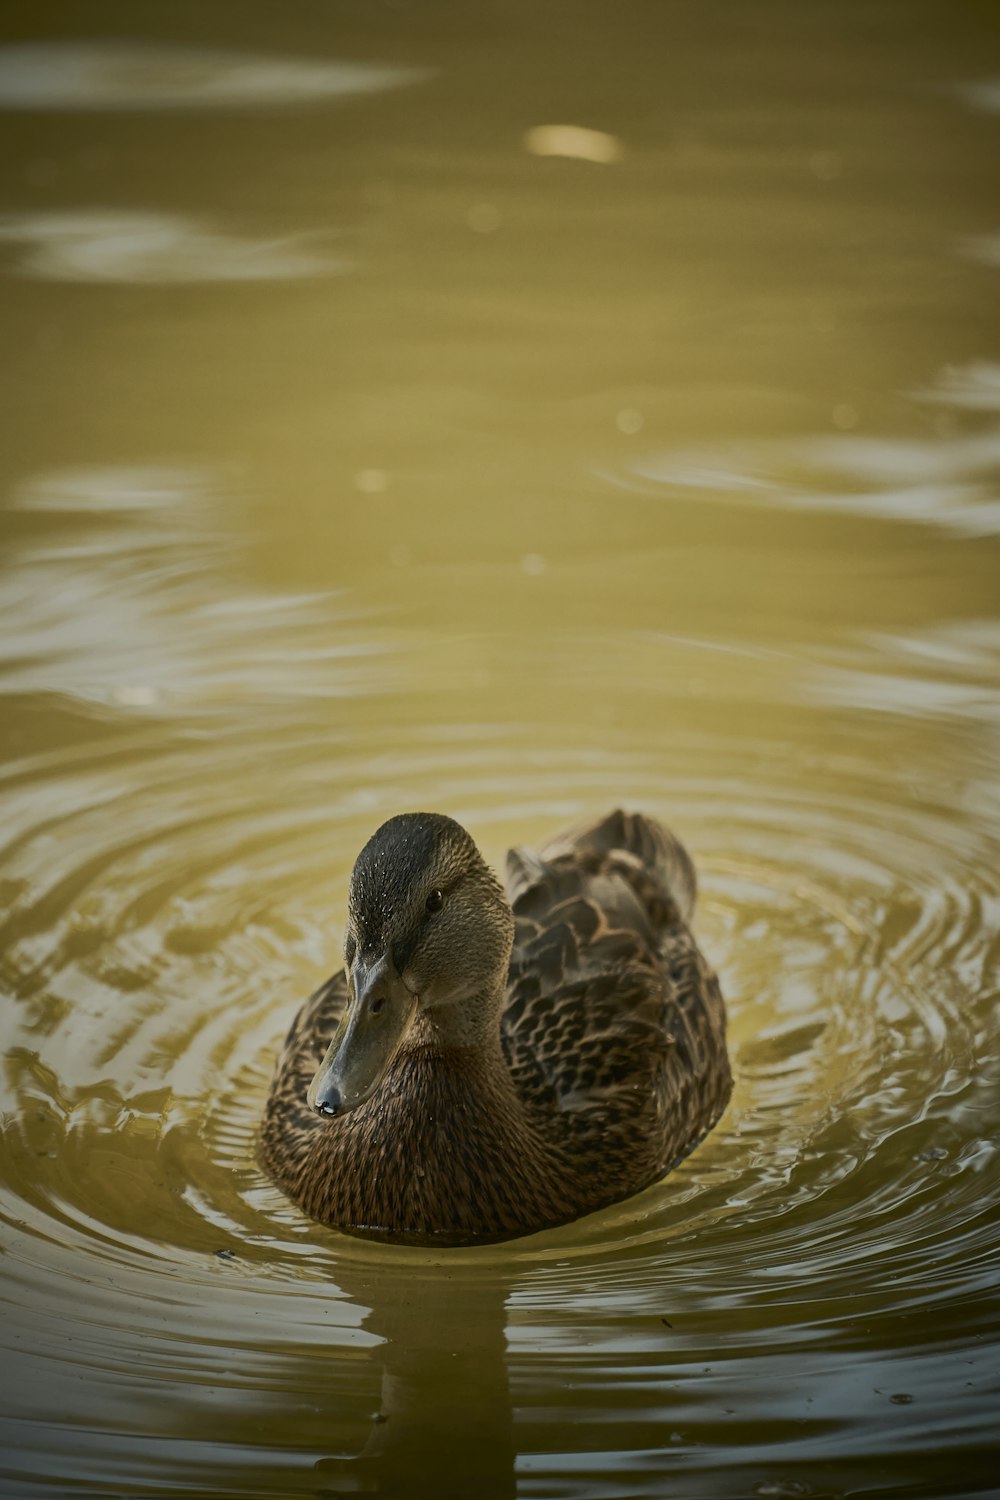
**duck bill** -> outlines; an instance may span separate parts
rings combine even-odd
[[[347,1114],[366,1102],[377,1089],[407,1033],[416,1011],[417,999],[403,983],[387,956],[383,955],[374,965],[366,966],[357,961],[352,978],[353,1000],[307,1092],[307,1103],[320,1113],[330,1117]]]

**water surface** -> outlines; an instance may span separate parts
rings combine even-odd
[[[991,1494],[997,1470],[1000,871],[1000,193],[1000,33],[987,8],[927,3],[503,7],[143,6],[139,17],[109,0],[72,24],[9,7],[0,55],[0,301],[4,438],[0,467],[0,985],[4,997],[2,1483],[16,1497],[304,1496],[687,1497]],[[664,1184],[578,1224],[503,1246],[435,1254],[351,1240],[305,1221],[256,1167],[255,1134],[274,1054],[300,1001],[337,963],[349,866],[377,822],[404,807],[441,809],[465,821],[491,858],[621,802],[662,816],[689,842],[702,878],[696,932],[727,993],[736,1091],[719,1128]]]

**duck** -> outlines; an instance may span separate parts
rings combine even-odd
[[[595,823],[558,835],[538,850],[510,849],[503,886],[462,824],[441,813],[404,812],[381,824],[358,854],[349,883],[343,965],[301,1006],[278,1057],[260,1131],[260,1162],[271,1179],[308,1216],[340,1231],[375,1239],[427,1245],[495,1243],[561,1225],[633,1196],[664,1177],[710,1131],[725,1109],[732,1087],[721,986],[691,934],[697,877],[681,840],[649,815],[619,809]]]

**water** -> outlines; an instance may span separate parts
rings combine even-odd
[[[3,1492],[19,1497],[298,1496],[677,1497],[996,1493],[1000,864],[1000,304],[997,300],[1000,31],[987,7],[810,4],[524,7],[143,6],[139,17],[110,0],[69,24],[11,5],[0,55],[2,395],[0,631],[0,982],[3,994]],[[579,1224],[504,1246],[435,1254],[352,1241],[303,1220],[255,1166],[254,1137],[274,1053],[299,1002],[337,960],[347,872],[380,818],[415,806],[463,819],[491,857],[623,801],[664,817],[690,844],[702,877],[697,933],[728,994],[736,1092],[720,1127],[664,1184]]]

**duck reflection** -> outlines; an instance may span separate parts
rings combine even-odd
[[[464,1262],[452,1269],[447,1260],[412,1271],[405,1266],[338,1264],[337,1278],[344,1293],[370,1309],[363,1327],[383,1341],[371,1354],[379,1371],[366,1442],[354,1455],[333,1454],[317,1463],[318,1497],[360,1492],[406,1499],[482,1496],[489,1500],[505,1500],[516,1495],[513,1424],[506,1354],[506,1305],[513,1277],[501,1265]]]

